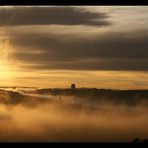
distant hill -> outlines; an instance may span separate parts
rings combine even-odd
[[[41,94],[48,94],[56,96],[69,96],[82,97],[88,99],[90,99],[96,101],[103,100],[114,101],[116,103],[126,103],[130,105],[130,104],[132,105],[136,104],[140,101],[148,101],[148,90],[117,90],[105,89],[87,88],[79,88],[72,90],[74,89],[66,89],[55,88],[51,89],[38,89],[37,88],[36,93]]]
[[[54,101],[55,99],[50,99],[52,98],[56,98],[56,102],[57,100],[61,101],[60,100],[61,97],[64,101],[66,97],[67,98],[74,97],[75,100],[77,100],[77,102],[81,102],[81,104],[85,104],[87,101],[87,104],[96,103],[96,104],[101,102],[102,101],[106,101],[109,103],[119,104],[132,105],[136,105],[140,103],[148,104],[148,90],[116,90],[106,89],[86,88],[67,89],[59,88],[51,88],[47,89],[43,89],[25,90],[26,89],[19,91],[12,91],[4,90],[0,89],[0,102],[13,104],[13,103],[17,104],[15,103],[28,102],[25,100],[35,100],[50,101]]]

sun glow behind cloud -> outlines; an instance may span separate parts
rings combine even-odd
[[[4,79],[7,79],[7,81],[11,81],[9,80],[13,77],[13,73],[12,73],[10,65],[7,65],[9,64],[3,61],[0,61],[0,81],[4,81]]]
[[[15,77],[16,75],[16,71],[14,71],[18,68],[16,67],[17,65],[12,61],[11,56],[11,52],[12,48],[9,44],[9,39],[7,38],[5,38],[5,36],[4,32],[0,33],[3,35],[0,40],[0,53],[1,51],[0,58],[0,83],[1,81],[0,85],[12,85],[12,83],[11,83]]]

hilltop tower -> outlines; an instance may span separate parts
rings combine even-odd
[[[76,88],[75,84],[71,84],[71,89],[76,89]]]

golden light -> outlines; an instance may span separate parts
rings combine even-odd
[[[3,38],[2,36],[0,44],[0,53],[1,51],[0,58],[0,85],[10,84],[10,83],[12,79],[12,77],[13,79],[15,75],[14,74],[14,69],[15,65],[13,65],[10,59],[11,55],[10,52],[12,47],[9,45],[9,41],[8,38]]]
[[[6,78],[11,77],[10,67],[9,66],[6,62],[2,61],[0,61],[0,78]]]

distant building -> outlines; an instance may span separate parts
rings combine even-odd
[[[71,84],[71,89],[75,89],[76,88],[75,84]]]

